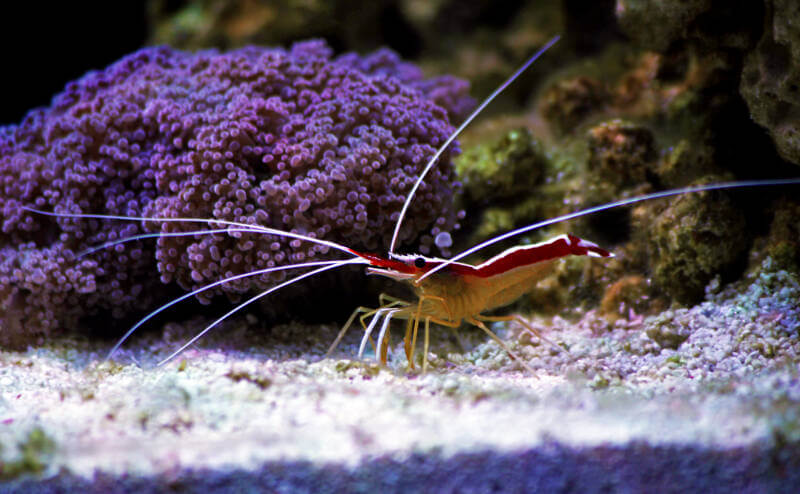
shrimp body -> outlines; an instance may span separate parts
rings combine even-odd
[[[385,352],[381,341],[391,318],[409,320],[405,339],[407,356],[411,367],[417,327],[421,320],[426,323],[426,348],[430,322],[454,328],[459,326],[465,321],[481,328],[497,341],[514,357],[512,352],[485,326],[484,321],[516,320],[542,340],[547,340],[517,316],[500,317],[486,316],[484,312],[510,304],[535,287],[538,282],[550,272],[558,259],[568,256],[614,257],[611,253],[590,242],[571,235],[562,235],[534,245],[513,247],[477,266],[453,262],[445,264],[446,260],[414,255],[391,255],[388,259],[375,255],[352,252],[370,262],[367,272],[410,283],[418,298],[415,304],[395,299],[372,312],[359,307],[354,314],[365,312],[374,316],[373,323],[366,329],[365,340],[381,315],[385,318],[378,345],[382,351],[381,360],[385,363]],[[352,321],[352,316],[341,332],[337,342]]]
[[[369,259],[376,267],[366,268],[369,273],[382,275],[411,283],[420,300],[441,300],[447,303],[423,303],[420,313],[433,318],[449,320],[456,323],[485,311],[508,305],[529,291],[545,276],[550,273],[556,260],[569,255],[585,255],[595,257],[614,257],[611,253],[592,243],[572,235],[562,235],[534,245],[513,247],[477,266],[461,263],[449,263],[429,276],[419,279],[424,275],[445,262],[445,260],[412,255],[395,255],[387,260],[372,255]]]

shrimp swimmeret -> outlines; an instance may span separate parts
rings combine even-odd
[[[355,264],[367,265],[367,273],[380,275],[411,284],[418,297],[416,301],[407,301],[383,295],[379,308],[357,307],[327,352],[332,352],[358,316],[364,330],[359,351],[360,358],[373,332],[379,326],[376,348],[377,359],[386,365],[389,329],[392,319],[406,320],[404,348],[411,369],[420,321],[425,323],[423,371],[427,368],[430,323],[457,329],[464,321],[476,326],[486,333],[520,364],[533,374],[534,370],[509,348],[486,326],[486,322],[515,321],[542,340],[555,346],[519,316],[491,316],[484,313],[510,304],[529,291],[552,269],[557,260],[571,255],[610,258],[613,254],[594,243],[571,235],[561,235],[534,245],[512,247],[481,264],[474,266],[456,261],[490,245],[545,226],[610,209],[654,199],[704,191],[745,187],[800,184],[800,178],[730,182],[680,188],[638,196],[571,213],[513,230],[479,244],[447,260],[415,255],[402,255],[396,252],[396,244],[403,219],[416,191],[445,149],[488,104],[549,48],[559,40],[556,36],[530,58],[474,111],[434,154],[410,191],[396,223],[388,255],[364,253],[334,242],[257,225],[198,218],[155,218],[93,214],[73,214],[51,213],[25,208],[43,214],[69,217],[168,222],[190,222],[208,224],[210,229],[185,232],[144,234],[112,241],[92,249],[85,253],[133,240],[162,236],[195,235],[229,232],[243,232],[281,236],[322,245],[350,255],[349,259],[308,262],[279,266],[235,275],[196,289],[156,309],[131,327],[109,352],[109,359],[132,333],[156,315],[186,299],[225,283],[274,271],[301,268],[315,268],[255,295],[232,309],[209,325],[160,363],[168,362],[226,318],[248,305],[291,284],[332,269]]]

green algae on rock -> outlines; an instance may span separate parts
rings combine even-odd
[[[456,161],[456,173],[463,186],[463,197],[471,203],[490,203],[496,200],[508,200],[518,196],[529,195],[531,190],[541,182],[547,159],[544,155],[541,144],[528,128],[519,128],[507,132],[497,140],[472,147]]]
[[[785,197],[777,200],[773,208],[774,214],[766,240],[767,244],[765,251],[766,255],[773,258],[778,265],[790,271],[800,272],[800,225],[797,220],[800,215],[800,202]]]
[[[637,228],[646,238],[645,242],[654,280],[660,288],[683,304],[693,304],[701,299],[706,286],[717,273],[726,273],[742,261],[751,237],[743,213],[724,193],[712,192],[681,196],[667,205],[652,204],[642,205],[636,220],[640,222]]]
[[[650,130],[643,126],[636,125],[617,119],[599,124],[588,131],[588,142],[590,153],[588,163],[588,170],[599,174],[604,181],[610,182],[618,187],[622,187],[647,181],[648,172],[656,158],[654,138]]]

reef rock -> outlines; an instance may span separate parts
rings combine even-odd
[[[746,57],[741,78],[740,91],[750,110],[753,119],[768,130],[781,157],[796,164],[800,164],[800,94],[800,4],[791,0],[775,0],[771,2],[772,8],[772,15],[756,48]]]

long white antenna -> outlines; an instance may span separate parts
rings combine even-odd
[[[286,286],[328,270],[350,264],[362,264],[365,260],[359,258],[349,259],[350,260],[337,261],[293,278],[256,295],[235,307],[209,325],[177,350],[156,365],[161,366],[170,361],[203,336],[226,318],[250,304],[265,296]]]
[[[186,236],[204,234],[239,232],[276,235],[310,242],[333,248],[351,255],[356,255],[351,249],[337,243],[305,235],[262,226],[224,220],[183,217],[153,217],[118,215],[71,213],[59,213],[40,210],[22,205],[22,209],[39,214],[55,217],[106,219],[133,221],[148,221],[202,223],[209,225],[228,225],[225,229],[196,230],[187,232],[153,233],[142,234],[107,242],[80,252],[79,257],[89,254],[98,250],[133,240],[166,236]],[[248,272],[222,279],[189,292],[161,306],[141,319],[122,336],[110,351],[105,359],[110,359],[127,339],[141,326],[156,315],[178,303],[192,296],[220,285],[239,279],[277,271],[303,267],[320,266],[324,267],[291,279],[263,292],[257,296],[240,305],[208,327],[178,351],[169,357],[164,362],[168,361],[226,317],[248,304],[280,288],[322,271],[346,264],[369,264],[367,260],[360,257],[342,261],[316,261],[272,267]]]
[[[391,254],[395,253],[395,249],[403,219],[417,190],[425,178],[427,174],[444,151],[453,141],[494,98],[503,91],[531,65],[535,61],[561,38],[557,35],[550,40],[538,51],[533,55],[513,74],[504,82],[471,113],[466,119],[450,136],[429,161],[419,176],[408,195],[398,218],[391,242],[389,252]]]
[[[352,250],[345,246],[334,242],[305,235],[272,228],[254,224],[249,224],[218,219],[209,219],[186,217],[153,217],[97,214],[69,213],[59,213],[40,210],[22,205],[21,209],[48,216],[59,217],[105,219],[135,221],[174,222],[183,222],[204,223],[211,226],[216,224],[227,225],[234,228],[229,231],[234,231],[238,228],[255,233],[269,234],[306,241],[329,247],[352,255]]]
[[[219,229],[213,229],[195,230],[183,232],[166,232],[139,234],[103,243],[87,249],[78,253],[76,257],[80,258],[107,248],[137,240],[141,240],[150,238],[173,237],[177,237],[201,235],[210,235],[220,233],[240,232],[247,233],[264,233],[259,230],[239,228],[221,228]]]
[[[543,221],[513,230],[485,241],[454,256],[435,267],[417,279],[416,284],[440,269],[486,247],[518,235],[546,226],[613,208],[631,205],[643,201],[683,194],[715,190],[760,186],[772,186],[800,184],[800,178],[791,178],[787,179],[757,180],[728,182],[687,187],[658,192],[612,202],[571,213]]]
[[[233,281],[244,278],[251,277],[272,272],[307,267],[337,265],[343,262],[356,262],[354,261],[317,261],[271,267],[239,274],[222,279],[191,291],[179,297],[174,299],[151,312],[141,319],[124,334],[117,342],[107,355],[106,360],[111,359],[125,341],[140,327],[155,316],[180,302],[197,294],[211,289],[217,286]],[[365,259],[364,264],[369,263]]]

